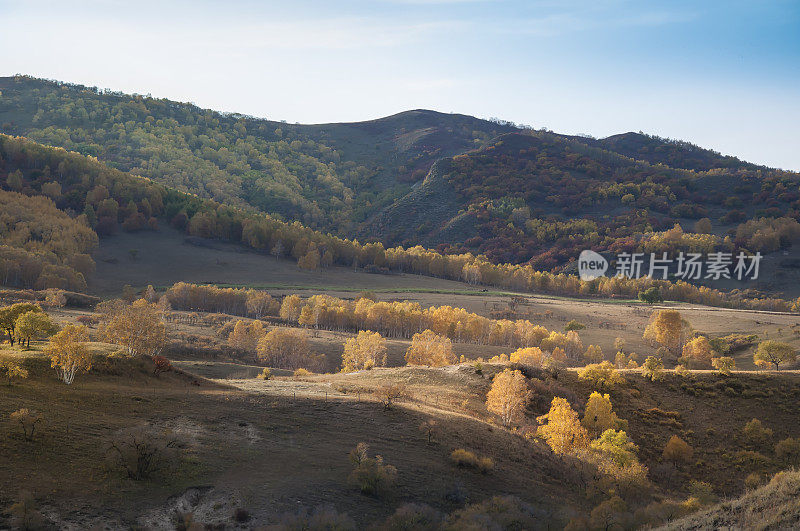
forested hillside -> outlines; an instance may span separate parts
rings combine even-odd
[[[311,227],[347,235],[374,210],[407,193],[413,183],[423,179],[434,160],[480,146],[512,127],[464,116],[421,111],[413,111],[371,122],[304,126],[211,111],[188,104],[18,76],[0,79],[0,132],[25,136],[37,141],[95,157],[113,167],[150,178],[157,182],[226,204],[266,212],[285,220],[298,220]]]
[[[680,281],[673,282],[647,278],[632,279],[604,277],[585,283],[573,275],[539,271],[528,265],[492,262],[485,257],[471,253],[443,254],[421,246],[385,248],[380,242],[364,243],[313,230],[296,221],[288,223],[267,215],[247,211],[165,187],[147,179],[108,167],[91,157],[0,134],[0,187],[29,196],[47,195],[53,199],[42,203],[45,212],[56,207],[85,227],[89,227],[102,237],[118,231],[157,231],[161,223],[167,223],[193,237],[239,242],[252,249],[278,257],[292,257],[300,268],[313,271],[337,264],[374,273],[387,274],[409,272],[522,291],[546,292],[564,295],[593,295],[635,297],[640,291],[655,287],[668,299],[722,306],[780,310],[796,309],[793,302],[741,291],[726,293]],[[27,212],[6,221],[7,226],[27,219]],[[16,256],[4,268],[23,267]],[[10,285],[29,286],[29,282],[18,280]],[[76,242],[70,248],[85,249]]]
[[[374,218],[370,233],[404,245],[419,242],[446,252],[481,252],[496,262],[529,263],[538,269],[551,270],[576,259],[582,248],[620,252],[743,250],[766,253],[787,247],[800,238],[800,174],[759,168],[702,150],[698,159],[684,159],[688,166],[730,165],[705,171],[671,168],[660,163],[652,164],[586,144],[583,139],[568,138],[546,133],[505,134],[490,146],[440,162],[419,187]],[[687,146],[663,142],[674,150],[660,150],[651,157],[672,160]]]
[[[599,140],[524,129],[465,116],[417,110],[362,123],[309,125],[290,124],[201,109],[193,105],[19,76],[0,79],[0,130],[95,157],[111,167],[147,177],[160,184],[247,211],[262,211],[279,220],[292,221],[345,238],[411,247],[419,243],[447,254],[484,254],[494,263],[529,264],[538,270],[563,270],[583,248],[614,252],[667,250],[772,252],[789,246],[800,235],[800,177],[796,174],[761,167],[687,143],[630,132]]]

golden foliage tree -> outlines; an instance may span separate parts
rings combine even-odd
[[[531,367],[541,367],[544,359],[544,354],[539,347],[524,347],[516,350],[509,355],[509,362]]]
[[[489,411],[498,415],[505,426],[509,426],[523,417],[525,409],[529,403],[531,394],[525,376],[518,370],[505,369],[494,377],[491,388],[487,394],[486,405]]]
[[[248,324],[241,320],[237,320],[232,331],[228,337],[228,342],[231,347],[240,351],[251,353],[255,352],[259,339],[266,334],[264,328],[260,321],[254,321]]]
[[[537,418],[540,425],[537,431],[537,435],[546,441],[553,451],[558,454],[571,454],[589,447],[589,438],[587,430],[581,425],[578,415],[572,408],[566,399],[559,397],[554,397],[549,412]]]
[[[626,381],[623,377],[608,360],[606,360],[601,363],[588,365],[578,370],[578,376],[580,380],[585,380],[590,382],[595,386],[601,388],[611,388]]]
[[[51,338],[45,351],[50,357],[52,366],[65,384],[71,385],[77,372],[88,372],[91,368],[91,355],[86,344],[89,340],[88,329],[84,326],[67,325]]]
[[[295,369],[302,368],[306,363],[309,357],[309,347],[306,331],[288,328],[274,328],[260,339],[257,346],[257,355],[260,361],[274,367],[289,369]]]
[[[585,361],[588,363],[599,363],[603,361],[603,353],[601,347],[597,345],[589,345],[589,346],[583,356]]]
[[[690,368],[700,368],[705,369],[710,367],[714,351],[711,344],[705,336],[698,336],[688,341],[687,341],[683,348],[680,360],[682,364],[686,365]]]
[[[412,342],[405,355],[406,362],[410,365],[425,365],[435,367],[439,367],[456,363],[456,358],[453,352],[451,340],[444,336],[439,335],[429,329],[413,335]]]
[[[380,333],[361,330],[356,337],[350,338],[345,342],[342,358],[342,372],[351,372],[361,370],[370,369],[376,366],[384,366],[386,362],[387,351],[386,344],[386,340],[382,337]]]
[[[101,334],[107,341],[123,346],[131,355],[153,355],[158,354],[167,342],[166,327],[162,320],[162,313],[156,304],[152,304],[143,299],[139,299],[128,305],[122,305],[112,309],[104,318],[101,328]]]
[[[583,426],[591,433],[598,435],[609,429],[619,430],[620,429],[627,429],[627,422],[619,418],[613,410],[609,394],[602,394],[596,391],[591,393],[587,402],[582,423]]]
[[[676,359],[681,351],[684,343],[691,333],[690,327],[687,321],[682,317],[678,311],[669,309],[657,311],[653,313],[643,335],[643,338],[663,347]]]

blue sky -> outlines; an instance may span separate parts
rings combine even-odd
[[[640,131],[682,139],[754,162],[800,171],[800,1],[777,1],[509,0],[445,0],[261,1],[247,0],[172,2],[101,0],[74,1],[0,0],[0,75],[20,73],[192,102],[204,107],[302,123],[364,120],[418,107],[499,118],[565,133],[585,133],[600,137],[627,131]]]

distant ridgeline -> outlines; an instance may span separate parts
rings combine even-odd
[[[93,230],[102,236],[116,231],[157,230],[159,222],[167,222],[193,236],[229,240],[279,256],[292,256],[301,268],[316,269],[336,264],[363,267],[367,270],[407,272],[453,279],[467,279],[473,282],[506,289],[569,295],[593,295],[635,297],[641,291],[653,286],[659,287],[665,299],[721,306],[778,310],[796,309],[791,302],[778,299],[750,299],[680,282],[646,279],[602,278],[584,283],[575,276],[536,271],[530,265],[494,264],[484,257],[468,253],[445,255],[419,246],[386,248],[380,243],[361,243],[312,230],[298,222],[289,223],[178,191],[104,165],[93,158],[58,148],[43,146],[26,139],[0,135],[0,184],[3,189],[18,193],[2,193],[3,201],[16,206],[4,210],[3,228],[10,235],[17,220],[24,221],[28,228],[3,238],[0,271],[6,284],[25,287],[77,289],[94,267],[87,254],[98,244]],[[12,273],[23,270],[22,260],[37,261],[40,273],[34,277]]]
[[[277,220],[300,221],[304,226],[346,238],[381,242],[385,247],[422,245],[446,255],[483,254],[492,263],[528,264],[537,270],[563,272],[583,249],[617,252],[741,250],[766,253],[785,248],[800,239],[800,178],[798,174],[758,166],[687,143],[630,132],[602,139],[568,136],[460,115],[417,110],[366,122],[345,124],[297,125],[202,109],[194,105],[20,76],[0,78],[0,131],[96,157],[108,166],[149,178],[154,182],[247,211],[264,212]],[[129,224],[149,223],[145,208]],[[98,233],[110,229],[100,222]]]

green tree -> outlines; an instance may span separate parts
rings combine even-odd
[[[30,347],[30,341],[50,336],[58,330],[57,326],[48,315],[42,311],[28,311],[18,317],[15,324],[16,334],[21,344],[25,343],[27,347]]]
[[[768,366],[773,363],[775,370],[779,370],[781,364],[795,362],[797,358],[797,353],[794,348],[787,344],[772,340],[767,340],[760,343],[754,356],[754,363],[760,366]]]

